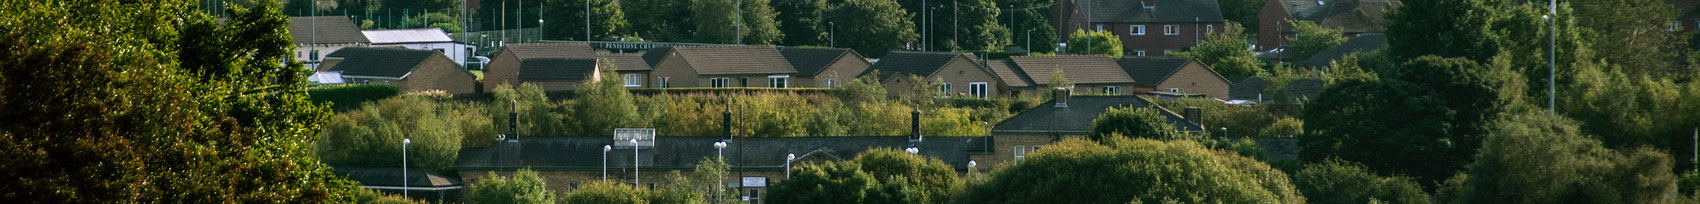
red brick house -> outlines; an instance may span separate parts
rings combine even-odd
[[[1257,43],[1257,50],[1268,50],[1278,48],[1286,44],[1289,38],[1293,37],[1295,33],[1287,19],[1313,22],[1323,27],[1341,29],[1344,36],[1351,37],[1366,33],[1379,33],[1384,32],[1382,15],[1398,0],[1268,0],[1259,14],[1259,23]]]
[[[1210,34],[1222,31],[1225,21],[1216,0],[1096,0],[1063,5],[1079,11],[1058,12],[1058,19],[1065,21],[1077,15],[1086,20],[1082,23],[1068,22],[1057,27],[1066,32],[1065,36],[1079,29],[1095,31],[1110,31],[1120,38],[1123,44],[1124,54],[1128,56],[1151,56],[1162,55],[1166,52],[1183,51],[1196,44]]]

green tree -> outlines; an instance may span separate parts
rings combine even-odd
[[[1047,82],[1048,88],[1047,90],[1055,90],[1059,88],[1067,89],[1067,93],[1072,95],[1074,84],[1065,77],[1064,71],[1059,67],[1053,69],[1049,78]],[[1054,97],[1048,93],[1046,93],[1047,98]]]
[[[1293,175],[1293,182],[1297,189],[1309,198],[1306,202],[1322,204],[1348,204],[1369,203],[1377,201],[1392,203],[1425,204],[1432,203],[1429,195],[1424,192],[1423,188],[1410,178],[1406,177],[1384,177],[1376,175],[1361,165],[1347,161],[1335,160],[1329,160],[1324,162],[1307,165]]]
[[[782,45],[797,46],[809,45],[824,46],[832,44],[831,32],[835,31],[836,22],[828,22],[825,14],[830,7],[826,0],[772,0],[770,5],[779,14],[775,17],[778,21],[779,29],[785,37]],[[856,23],[846,22],[845,27],[859,25]]]
[[[1452,0],[1432,0],[1430,1],[1403,1],[1386,12],[1384,25],[1388,41],[1389,54],[1396,59],[1412,59],[1425,55],[1437,55],[1441,57],[1463,57],[1474,61],[1483,62],[1488,60],[1498,52],[1500,46],[1492,41],[1495,40],[1491,23],[1498,19],[1497,5],[1508,1]]]
[[[613,135],[614,128],[652,127],[647,123],[642,123],[637,112],[637,108],[633,103],[633,96],[624,87],[624,79],[611,68],[603,69],[599,80],[588,81],[581,85],[582,88],[578,91],[580,95],[573,105],[573,118],[576,123],[576,135],[586,136],[605,135]]]
[[[694,15],[690,20],[695,26],[695,35],[697,42],[712,43],[741,44],[769,44],[780,42],[783,36],[774,18],[777,14],[769,5],[767,0],[755,0],[739,2],[732,0],[692,0],[690,7]],[[742,42],[737,42],[740,34],[742,35]]]
[[[628,24],[626,14],[622,8],[625,4],[616,0],[547,0],[545,4],[549,12],[545,13],[543,38],[553,40],[586,40],[586,8],[588,2],[590,15],[589,40],[605,41],[614,40],[628,32]]]
[[[0,62],[0,111],[0,175],[12,179],[0,189],[8,192],[6,200],[49,203],[99,202],[104,203],[239,203],[284,202],[303,203],[350,202],[356,184],[338,178],[312,155],[311,144],[328,115],[328,109],[308,101],[304,77],[309,72],[287,58],[292,49],[288,33],[282,32],[290,23],[275,1],[259,1],[251,7],[234,5],[225,11],[229,16],[220,24],[189,1],[53,1],[25,0],[0,3],[0,26],[0,51],[13,59]]]
[[[485,176],[480,177],[481,183],[473,184],[470,190],[468,199],[473,203],[510,204],[551,204],[556,202],[555,195],[546,188],[546,181],[535,172],[529,169],[521,169],[513,174],[512,178],[502,177],[492,172]],[[602,185],[612,185],[603,183],[594,183],[574,193],[591,191],[593,186]],[[566,199],[567,203],[580,203],[572,199],[573,194],[567,194]]]
[[[861,170],[860,164],[854,162],[833,162],[817,165],[805,165],[793,168],[791,178],[772,184],[768,193],[767,202],[780,203],[870,203],[863,200],[870,192],[877,193],[878,181],[870,174]]]
[[[1123,47],[1119,37],[1108,31],[1094,32],[1088,32],[1084,30],[1078,30],[1071,35],[1068,41],[1068,53],[1110,56],[1112,58],[1119,58],[1123,56]]]
[[[1670,156],[1652,149],[1640,148],[1626,151],[1607,149],[1581,132],[1577,122],[1558,116],[1532,112],[1516,115],[1493,123],[1493,127],[1486,137],[1477,161],[1470,165],[1468,176],[1464,178],[1452,202],[1460,203],[1676,203],[1676,176],[1672,173]]]
[[[1599,58],[1610,63],[1621,65],[1625,72],[1631,76],[1664,78],[1673,77],[1685,77],[1696,70],[1682,64],[1682,54],[1693,50],[1684,50],[1679,33],[1666,31],[1678,15],[1667,1],[1653,0],[1582,0],[1567,2],[1574,7],[1574,14],[1584,18],[1575,18],[1581,26],[1596,34],[1592,49],[1610,52],[1599,52]],[[1693,25],[1680,25],[1684,27]]]
[[[893,149],[884,148],[868,149],[852,161],[858,163],[862,171],[866,172],[875,178],[888,178],[877,182],[882,182],[886,185],[896,184],[906,191],[902,197],[908,203],[946,203],[959,196],[957,191],[965,183],[957,175],[955,169],[941,160],[935,158],[913,155]],[[904,182],[889,182],[898,180]],[[887,190],[886,192],[899,192]]]
[[[1174,54],[1183,57],[1189,57],[1197,59],[1223,76],[1238,77],[1261,76],[1267,75],[1266,71],[1262,68],[1250,49],[1251,44],[1242,35],[1244,28],[1231,22],[1224,26],[1224,33],[1215,35],[1209,35],[1200,43],[1187,52]]]
[[[646,39],[663,42],[690,42],[696,39],[694,30],[697,26],[687,23],[680,23],[680,17],[695,16],[691,7],[693,1],[669,0],[621,0],[621,5],[630,25],[631,32]]]
[[[922,126],[921,130],[923,135],[935,136],[976,136],[988,134],[988,127],[975,120],[968,109],[958,108],[940,108],[922,113]]]
[[[845,43],[838,47],[852,48],[859,53],[875,58],[884,56],[888,51],[906,48],[910,42],[916,42],[918,36],[914,22],[905,20],[911,16],[896,1],[876,0],[845,0],[840,3],[832,6],[826,14],[829,22],[859,22],[853,26],[849,23],[837,30],[837,40]]]
[[[510,115],[518,114],[518,136],[524,137],[535,136],[555,136],[567,131],[567,126],[554,109],[560,108],[555,104],[551,104],[541,88],[534,84],[523,84],[517,88],[506,85],[498,85],[494,92],[494,99],[490,102],[488,112],[493,120],[493,124],[498,134],[505,134],[511,137],[516,133],[513,127],[516,123]],[[466,137],[476,137],[470,135]]]
[[[1444,99],[1432,90],[1406,82],[1394,80],[1374,81],[1349,80],[1338,82],[1333,86],[1325,89],[1319,99],[1307,104],[1304,115],[1306,135],[1299,138],[1301,148],[1300,157],[1307,161],[1320,162],[1330,158],[1338,158],[1363,164],[1378,174],[1397,175],[1410,175],[1418,178],[1419,183],[1438,181],[1461,169],[1471,154],[1458,155],[1452,153],[1474,148],[1455,144],[1464,140],[1464,136],[1447,132],[1454,127],[1446,118],[1450,111],[1445,106]]]
[[[1013,5],[1014,11],[1002,13],[1006,19],[1013,15],[1015,22],[1005,22],[1005,24],[1014,24],[1009,27],[1010,37],[1010,44],[1015,45],[1030,46],[1025,48],[1034,53],[1055,53],[1057,50],[1055,42],[1059,42],[1056,29],[1051,23],[1051,11],[1056,4],[1056,0],[1006,0],[998,5]]]
[[[649,203],[649,199],[653,194],[652,192],[628,185],[610,182],[592,182],[578,189],[564,195],[560,201],[563,203],[631,203],[636,204]]]
[[[1290,41],[1291,48],[1287,51],[1292,53],[1293,59],[1307,59],[1316,54],[1339,45],[1343,43],[1347,40],[1342,33],[1344,29],[1323,27],[1311,21],[1295,20],[1288,20],[1296,34]]]
[[[454,164],[463,140],[461,127],[455,111],[441,104],[448,99],[444,96],[431,96],[419,94],[409,94],[366,104],[360,110],[339,114],[327,125],[324,137],[320,138],[317,146],[318,154],[326,163],[338,166],[359,167],[397,167],[402,165],[402,139],[409,139],[412,143],[407,146],[409,168],[425,168],[435,170],[447,169]]]
[[[1189,141],[1174,141],[1168,142],[1145,139],[1110,138],[1099,144],[1091,141],[1072,139],[1046,146],[1045,150],[1027,156],[1024,161],[995,170],[985,184],[970,188],[958,203],[1156,203],[1167,202],[1190,203],[1301,203],[1305,201],[1288,181],[1287,175],[1260,162],[1228,153],[1219,153]]]
[[[1159,113],[1157,109],[1149,107],[1142,107],[1138,108],[1128,107],[1126,108],[1111,108],[1094,119],[1087,137],[1095,141],[1103,141],[1110,137],[1120,137],[1145,138],[1160,140],[1179,140],[1192,139],[1188,135],[1180,134]]]
[[[1227,20],[1237,24],[1243,25],[1246,29],[1254,31],[1259,30],[1259,15],[1267,1],[1261,0],[1221,0],[1219,3],[1223,17]]]

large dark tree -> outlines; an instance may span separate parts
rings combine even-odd
[[[895,2],[883,0],[846,0],[841,3],[833,6],[826,15],[830,22],[857,22],[847,23],[837,29],[837,40],[841,47],[851,48],[862,54],[872,58],[883,57],[888,51],[903,49],[910,43],[917,41],[916,25],[909,21],[904,20],[911,16]]]
[[[236,6],[229,9],[230,17],[221,23],[198,11],[193,1],[12,1],[0,6],[0,24],[7,28],[0,35],[0,50],[9,60],[0,61],[0,144],[0,175],[12,181],[0,187],[9,200],[20,202],[66,203],[79,202],[122,203],[237,203],[288,202],[292,203],[347,202],[352,183],[336,178],[325,165],[312,158],[310,145],[327,115],[324,107],[307,102],[303,77],[307,71],[288,59],[292,44],[285,29],[289,23],[274,1],[260,1],[252,9]]]
[[[611,0],[548,0],[546,6],[547,11],[544,15],[544,31],[540,37],[550,40],[587,40],[586,11],[590,12],[589,19],[589,40],[618,40],[614,37],[628,35],[628,24],[623,10],[621,1]],[[588,8],[585,1],[589,1]]]
[[[1304,199],[1294,188],[1285,174],[1260,162],[1233,154],[1213,151],[1190,141],[1176,141],[1168,142],[1145,139],[1109,138],[1101,144],[1090,141],[1073,139],[1046,146],[1043,150],[1030,155],[1023,161],[995,170],[987,182],[970,188],[958,203],[1163,203],[1167,202],[1188,203],[1303,203]]]
[[[826,0],[772,0],[771,5],[778,14],[775,19],[779,21],[779,30],[786,36],[781,44],[793,46],[813,45],[822,46],[832,44],[831,34],[837,22],[827,22],[823,13],[830,7]]]

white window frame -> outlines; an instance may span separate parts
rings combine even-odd
[[[730,78],[723,77],[720,77],[716,78],[710,78],[710,87],[717,88],[723,88],[728,87]]]
[[[639,74],[624,74],[623,78],[625,79],[624,86],[627,87],[638,87],[642,86],[642,78],[637,75]]]
[[[1667,27],[1667,31],[1677,31],[1682,30],[1682,26],[1683,24],[1681,20],[1673,20]]]
[[[1145,29],[1145,25],[1131,25],[1129,26],[1130,30],[1129,34],[1132,35],[1137,35],[1141,36],[1146,35]]]
[[[1021,146],[1015,146],[1013,152],[1012,151],[1014,160],[1019,161],[1023,160],[1024,158],[1027,154],[1025,147]]]
[[[945,83],[941,83],[939,91],[948,97],[949,96],[953,95],[952,88],[952,84],[948,82],[943,82]]]
[[[1100,32],[1104,31],[1103,27],[1105,26],[1102,24],[1097,24],[1095,28],[1095,32]]]
[[[837,79],[833,78],[827,78],[823,87],[824,88],[834,88],[835,85],[837,85]]]
[[[1120,95],[1121,91],[1120,87],[1118,86],[1105,86],[1101,89],[1104,94],[1111,95]]]
[[[668,88],[669,84],[668,79],[670,78],[668,77],[656,77],[657,79],[656,88]]]
[[[970,91],[975,97],[982,98],[988,98],[988,82],[970,82]]]
[[[1206,33],[1209,34],[1213,34],[1214,32],[1214,25],[1206,25],[1205,30]]]
[[[1134,50],[1133,52],[1134,56],[1146,56],[1146,51],[1144,50]]]
[[[1180,34],[1179,27],[1175,25],[1164,25],[1164,35],[1178,35]]]
[[[1182,93],[1183,89],[1181,88],[1169,88],[1169,91],[1175,93]]]
[[[789,75],[768,75],[769,83],[769,88],[788,88]]]

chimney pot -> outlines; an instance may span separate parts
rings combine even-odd
[[[1055,103],[1054,107],[1060,107],[1064,108],[1068,107],[1067,102],[1070,95],[1069,91],[1063,87],[1056,87],[1052,92]]]

